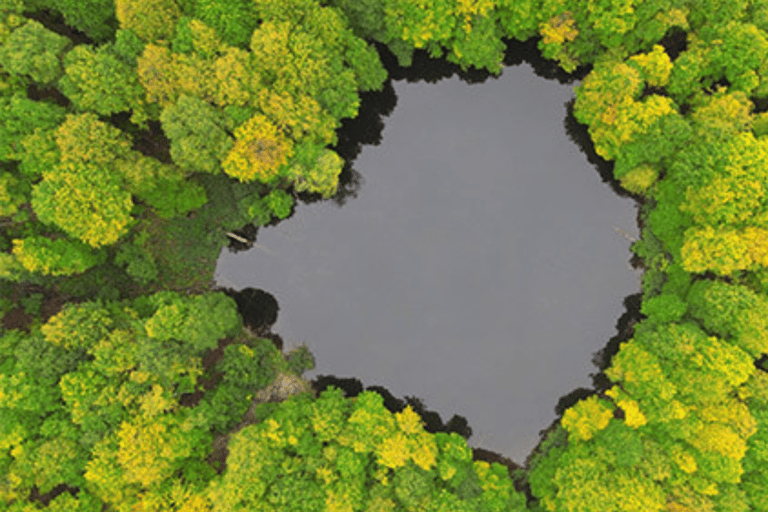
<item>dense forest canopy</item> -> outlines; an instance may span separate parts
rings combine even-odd
[[[0,377],[0,506],[3,510],[120,511],[376,511],[723,512],[768,511],[768,113],[768,0],[0,0]],[[299,193],[327,199],[336,195],[344,160],[334,149],[341,120],[357,117],[361,92],[381,90],[388,76],[372,43],[382,43],[406,67],[418,49],[456,64],[500,74],[506,39],[531,40],[566,72],[588,71],[575,93],[574,116],[588,128],[597,155],[613,163],[614,177],[641,202],[641,238],[631,248],[644,262],[642,318],[603,371],[611,384],[567,409],[515,477],[525,488],[519,493],[505,467],[475,460],[461,435],[425,432],[421,418],[409,408],[393,415],[372,390],[350,399],[334,388],[317,395],[298,388],[288,400],[250,404],[257,394],[314,366],[306,346],[286,358],[271,342],[244,329],[235,301],[211,285],[215,261],[231,230],[274,223],[289,216]]]

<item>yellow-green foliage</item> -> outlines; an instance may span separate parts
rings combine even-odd
[[[651,86],[661,87],[667,84],[673,65],[668,56],[661,45],[654,45],[651,52],[639,54],[632,57],[628,61],[630,65],[636,64],[647,84]]]
[[[344,164],[343,159],[334,151],[312,144],[305,144],[299,147],[299,155],[295,164],[288,169],[288,175],[294,178],[294,189],[298,192],[306,191],[319,193],[326,198],[330,197],[336,192],[338,185],[338,178]]]
[[[471,461],[471,451],[457,434],[429,434],[424,431],[421,418],[408,407],[401,413],[392,414],[384,408],[382,395],[367,390],[351,401],[343,398],[341,390],[331,388],[315,399],[305,394],[292,397],[278,406],[259,406],[255,413],[263,421],[245,427],[231,436],[226,470],[221,479],[210,482],[208,493],[214,512],[269,507],[283,511],[329,510],[340,511],[363,510],[392,510],[398,505],[408,510],[473,510],[484,506],[491,510],[516,512],[524,509],[524,498],[515,492],[504,466]]]
[[[658,171],[654,166],[648,165],[641,165],[631,170],[620,179],[621,186],[632,193],[644,193],[655,183],[658,177]]]
[[[388,26],[387,37],[398,38],[411,44],[416,48],[423,48],[428,41],[435,40],[447,39],[457,23],[453,3],[445,0],[417,0],[416,2],[407,0],[391,0],[385,3],[385,15],[389,19],[398,21]],[[470,6],[465,3],[465,8]]]
[[[745,92],[739,91],[728,92],[726,88],[720,87],[714,94],[710,95],[697,94],[691,101],[696,105],[690,115],[692,125],[700,134],[706,138],[722,139],[727,140],[738,136],[742,132],[749,130],[752,119],[751,112],[754,106]]]
[[[68,39],[48,29],[36,20],[29,19],[23,24],[12,23],[15,27],[0,46],[0,67],[12,76],[29,77],[35,82],[45,85],[53,84],[63,73],[61,61],[61,57],[71,43]]]
[[[18,263],[29,272],[55,276],[82,273],[92,266],[104,262],[106,254],[94,251],[83,243],[74,240],[62,239],[53,240],[42,236],[35,236],[22,239],[13,239],[12,253]]]
[[[606,403],[602,401],[595,395],[579,402],[565,411],[562,418],[561,424],[569,433],[571,439],[579,441],[585,441],[591,439],[594,433],[606,427],[609,421],[613,416],[613,410]]]
[[[280,133],[272,122],[261,114],[257,114],[235,130],[236,140],[233,147],[222,162],[222,166],[225,173],[244,182],[256,180],[267,182],[277,175],[278,168],[289,160],[293,153],[292,143]]]
[[[552,17],[544,23],[540,23],[540,32],[543,37],[543,43],[546,45],[552,44],[561,45],[566,41],[573,41],[577,35],[579,31],[574,27],[575,21],[570,11],[567,11],[557,16]]]
[[[684,244],[681,250],[682,264],[688,272],[703,272],[709,270],[721,275],[728,275],[741,270],[754,270],[768,266],[768,216],[765,209],[765,188],[768,181],[765,164],[768,160],[768,143],[763,138],[755,139],[751,132],[732,132],[732,136],[723,148],[725,158],[713,170],[713,178],[699,187],[689,186],[685,192],[685,200],[680,206],[681,211],[689,212],[696,224],[685,232]],[[733,114],[730,108],[727,113]]]
[[[0,216],[11,216],[17,212],[20,205],[28,201],[28,197],[21,191],[21,182],[9,172],[4,171],[0,171]]]
[[[254,100],[256,92],[261,90],[260,75],[250,63],[248,51],[237,48],[229,48],[214,61],[213,72],[216,79],[216,84],[213,94],[213,99],[218,105],[226,107],[231,105],[240,106],[248,105]]]
[[[32,206],[39,219],[45,222],[57,225],[71,236],[84,242],[95,248],[112,244],[127,232],[131,218],[130,214],[133,204],[130,193],[123,189],[118,179],[105,168],[79,163],[72,163],[54,170],[39,184],[32,191]]]
[[[181,93],[212,101],[215,97],[216,85],[213,80],[216,74],[213,62],[194,55],[189,55],[171,52],[167,47],[149,43],[137,60],[137,72],[141,83],[146,90],[146,98],[148,102],[157,102],[160,107],[165,108],[173,104]]]
[[[181,13],[174,0],[115,0],[116,15],[122,29],[130,30],[145,41],[150,42],[168,38],[172,36],[176,22]]]
[[[60,89],[82,111],[91,111],[103,115],[108,115],[134,109],[132,121],[141,125],[148,117],[143,89],[134,70],[112,53],[101,48],[95,51],[86,45],[79,45],[66,54],[63,61],[66,74],[58,82]]]
[[[210,450],[213,436],[209,429],[211,411],[203,407],[179,407],[179,396],[195,391],[196,378],[202,373],[200,357],[222,337],[241,327],[234,300],[219,293],[191,297],[166,291],[131,303],[88,302],[68,305],[44,325],[23,336],[0,337],[0,346],[20,348],[0,372],[0,407],[4,408],[0,449],[10,451],[2,497],[16,496],[36,485],[43,493],[62,483],[75,484],[92,494],[96,505],[127,511],[146,506],[153,510],[206,510],[209,505],[201,491],[215,471],[202,460]],[[177,322],[164,322],[163,341],[146,337],[143,324],[159,325],[173,308],[182,312]],[[41,419],[30,422],[28,410]],[[227,375],[230,382],[237,381],[241,375]],[[262,361],[253,361],[251,366],[258,368]],[[187,343],[186,331],[194,335]]]
[[[301,93],[297,96],[292,96],[285,92],[280,93],[267,89],[262,89],[258,96],[258,105],[262,112],[288,137],[295,141],[299,142],[307,138],[311,142],[324,144],[334,144],[337,138],[335,131],[337,121],[311,97]]]

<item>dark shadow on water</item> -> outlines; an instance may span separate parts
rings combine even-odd
[[[279,304],[273,295],[263,290],[252,288],[245,288],[239,292],[231,289],[221,289],[225,294],[233,298],[237,304],[238,312],[242,318],[245,326],[257,337],[269,339],[274,343],[277,349],[283,351],[283,339],[277,334],[271,332],[271,328],[277,321],[279,309]]]
[[[392,82],[402,80],[411,83],[421,82],[434,83],[456,76],[466,84],[479,84],[496,77],[486,70],[473,68],[463,71],[459,65],[451,63],[444,58],[432,59],[426,50],[419,49],[414,52],[412,65],[406,68],[399,65],[397,59],[383,43],[372,42],[388,75],[381,91],[372,91],[360,93],[361,98],[358,116],[352,119],[343,119],[336,131],[338,140],[336,146],[331,146],[345,161],[339,180],[339,189],[331,199],[340,208],[350,199],[354,199],[364,182],[363,178],[352,166],[364,145],[375,146],[381,144],[384,122],[382,118],[391,115],[397,105],[397,97]],[[524,62],[530,65],[537,76],[564,84],[569,84],[582,79],[591,70],[591,66],[578,67],[573,74],[566,73],[555,62],[543,58],[537,46],[539,38],[533,38],[523,43],[513,39],[502,39],[507,44],[503,62],[504,66],[517,66]],[[296,195],[303,203],[310,204],[323,200],[320,194],[303,192]]]

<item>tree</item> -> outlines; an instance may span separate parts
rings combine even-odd
[[[215,86],[212,79],[215,75],[213,61],[191,54],[176,53],[158,44],[148,43],[137,60],[137,72],[141,83],[147,92],[147,101],[156,103],[162,108],[166,108],[174,104],[182,93],[210,101],[214,99]]]
[[[74,27],[83,32],[96,41],[102,43],[113,37],[118,24],[115,15],[115,6],[113,0],[57,0],[48,6],[56,9],[63,14],[66,25]]]
[[[221,56],[217,57],[213,65],[213,73],[216,78],[213,98],[217,105],[224,107],[231,106],[244,107],[253,103],[262,89],[261,76],[253,66],[248,52],[239,48],[227,48]]]
[[[661,45],[655,44],[651,52],[637,54],[628,59],[628,64],[633,66],[641,72],[642,79],[650,86],[657,87],[662,87],[667,85],[672,68],[674,67],[669,57]]]
[[[175,104],[164,109],[160,118],[164,132],[171,141],[170,152],[174,162],[187,172],[201,172],[214,173],[219,172],[221,162],[233,146],[233,142],[227,133],[229,124],[227,117],[208,103],[197,98],[182,94]]]
[[[285,92],[280,93],[267,89],[262,89],[258,96],[258,105],[260,109],[283,133],[294,141],[306,141],[324,145],[337,143],[336,126],[336,121],[315,99],[302,93],[293,96]]]
[[[320,7],[314,0],[293,0],[289,2],[262,1],[256,6],[260,16],[265,20],[253,34],[250,43],[253,63],[260,73],[265,86],[279,92],[285,91],[294,96],[301,92],[313,98],[335,119],[356,116],[359,105],[357,89],[358,80],[374,86],[377,80],[383,77],[381,64],[375,62],[373,53],[368,52],[363,61],[352,60],[348,62],[362,65],[353,69],[347,65],[344,57],[353,38],[338,35],[349,31],[337,10]]]
[[[258,25],[259,17],[256,12],[257,6],[256,2],[244,0],[227,1],[217,0],[200,0],[195,2],[194,17],[213,28],[227,44],[235,47],[246,48],[251,36]]]
[[[21,160],[25,151],[21,144],[22,140],[32,134],[38,129],[42,131],[51,130],[60,125],[65,119],[65,109],[52,103],[36,101],[26,98],[26,94],[22,92],[17,92],[10,96],[0,98],[0,161]]]
[[[180,296],[170,304],[160,307],[144,324],[148,335],[152,338],[161,341],[176,339],[185,341],[185,351],[201,357],[205,352],[216,347],[218,340],[235,335],[242,330],[242,320],[237,311],[237,307],[233,299],[220,292],[187,298]]]
[[[153,188],[137,195],[144,202],[154,208],[154,212],[159,218],[166,219],[182,216],[193,210],[200,208],[209,201],[204,187],[194,179],[183,180],[174,177],[169,179],[161,179],[154,183]]]
[[[671,324],[660,326],[654,330],[648,329],[635,336],[637,340],[659,357],[660,366],[662,370],[675,385],[679,399],[688,404],[716,402],[723,399],[738,386],[745,382],[753,370],[753,363],[748,354],[736,346],[705,333],[695,324],[687,322],[680,324]]]
[[[700,323],[704,329],[721,337],[729,339],[753,358],[759,358],[762,353],[768,351],[768,345],[763,334],[768,327],[768,303],[764,296],[755,293],[745,286],[725,283],[721,281],[701,280],[692,285],[687,297],[691,317]]]
[[[738,138],[746,136],[752,122],[751,110],[755,108],[745,92],[719,86],[713,94],[704,94],[700,91],[693,96],[690,101],[694,107],[689,116],[692,128],[699,134],[707,139],[712,139],[728,141],[725,150],[730,152],[732,144],[756,144],[754,139],[748,142]],[[736,135],[740,137],[733,140]]]
[[[224,356],[215,369],[224,374],[216,389],[206,394],[203,400],[211,426],[216,432],[226,432],[239,423],[249,407],[249,402],[255,393],[269,384],[277,374],[275,366],[281,356],[272,342],[265,339],[258,339],[249,344],[230,344],[224,350]]]
[[[416,48],[423,48],[430,40],[443,41],[449,38],[457,22],[452,3],[442,0],[427,0],[417,3],[409,2],[405,0],[390,0],[385,3],[385,11],[387,32],[385,37],[389,40],[400,39]]]
[[[27,20],[25,23],[15,28],[0,49],[0,65],[5,71],[13,76],[22,76],[31,78],[34,82],[44,85],[50,85],[60,78],[63,73],[61,58],[71,44],[69,40],[47,29],[40,23],[34,20]]]
[[[338,187],[338,178],[343,167],[344,161],[338,154],[333,151],[315,144],[303,143],[296,148],[296,156],[283,174],[293,179],[295,192],[307,191],[320,193],[325,198],[331,197],[336,191]]]
[[[480,69],[484,68],[496,75],[500,74],[503,68],[502,62],[504,57],[505,46],[501,39],[502,32],[494,12],[490,10],[493,2],[485,2],[471,7],[460,3],[458,12],[456,13],[460,20],[464,19],[464,25],[457,24],[453,32],[453,36],[447,46],[453,50],[449,53],[446,60],[459,64],[464,71],[470,66]]]
[[[44,236],[34,236],[21,239],[14,239],[12,254],[25,270],[30,272],[53,276],[79,274],[96,265],[105,263],[107,254],[102,251],[97,251],[82,242],[61,238],[53,240]]]
[[[584,441],[591,439],[594,434],[606,427],[613,416],[613,412],[608,402],[601,400],[595,395],[580,401],[575,405],[567,409],[563,415],[561,422],[562,426],[569,432],[569,439]]]
[[[242,182],[247,182],[256,179],[264,183],[269,183],[271,179],[275,177],[280,166],[288,162],[293,153],[292,142],[279,133],[276,127],[264,115],[257,114],[235,130],[236,142],[222,163],[223,171],[233,177],[237,178]]]
[[[683,299],[676,294],[667,293],[663,293],[659,295],[643,301],[641,308],[641,313],[647,316],[649,321],[656,322],[662,324],[679,321],[687,311],[687,305]]]
[[[544,510],[570,510],[583,512],[600,511],[660,511],[665,510],[666,500],[665,493],[659,485],[645,478],[637,469],[614,466],[610,463],[611,458],[610,453],[591,443],[578,442],[570,445],[559,455],[550,488],[550,493],[540,494],[534,490],[534,494],[544,506]]]
[[[57,225],[71,236],[83,241],[95,248],[114,243],[127,232],[131,222],[130,214],[133,204],[130,193],[123,189],[118,178],[106,169],[79,163],[72,163],[54,170],[34,187],[32,193],[32,206],[39,219],[43,222]]]
[[[86,45],[79,45],[66,54],[63,60],[65,73],[58,82],[60,89],[75,105],[78,110],[95,112],[104,116],[133,109],[131,121],[141,125],[150,117],[144,97],[145,93],[133,68],[119,58],[109,46],[94,50]]]
[[[129,30],[146,42],[154,42],[160,40],[168,40],[173,34],[177,20],[181,14],[175,0],[140,0],[115,0],[115,10],[116,16],[120,23],[120,29]]]

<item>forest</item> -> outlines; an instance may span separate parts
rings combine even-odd
[[[0,511],[349,512],[727,512],[768,511],[768,171],[768,0],[0,0],[0,493]],[[388,78],[373,43],[385,45],[402,66],[410,66],[415,52],[499,75],[506,40],[531,40],[566,73],[587,72],[575,91],[574,117],[588,128],[596,154],[613,165],[613,176],[641,205],[641,237],[630,249],[643,263],[641,319],[604,370],[610,384],[567,409],[519,471],[476,459],[460,434],[425,431],[423,419],[409,407],[392,414],[373,390],[352,398],[332,387],[317,395],[303,390],[282,401],[250,405],[255,396],[278,380],[313,369],[315,359],[305,346],[285,355],[271,341],[245,328],[235,300],[213,285],[215,262],[233,230],[276,224],[290,216],[300,196],[329,201],[337,192],[344,159],[334,150],[341,121],[357,117],[361,93],[381,90]]]

